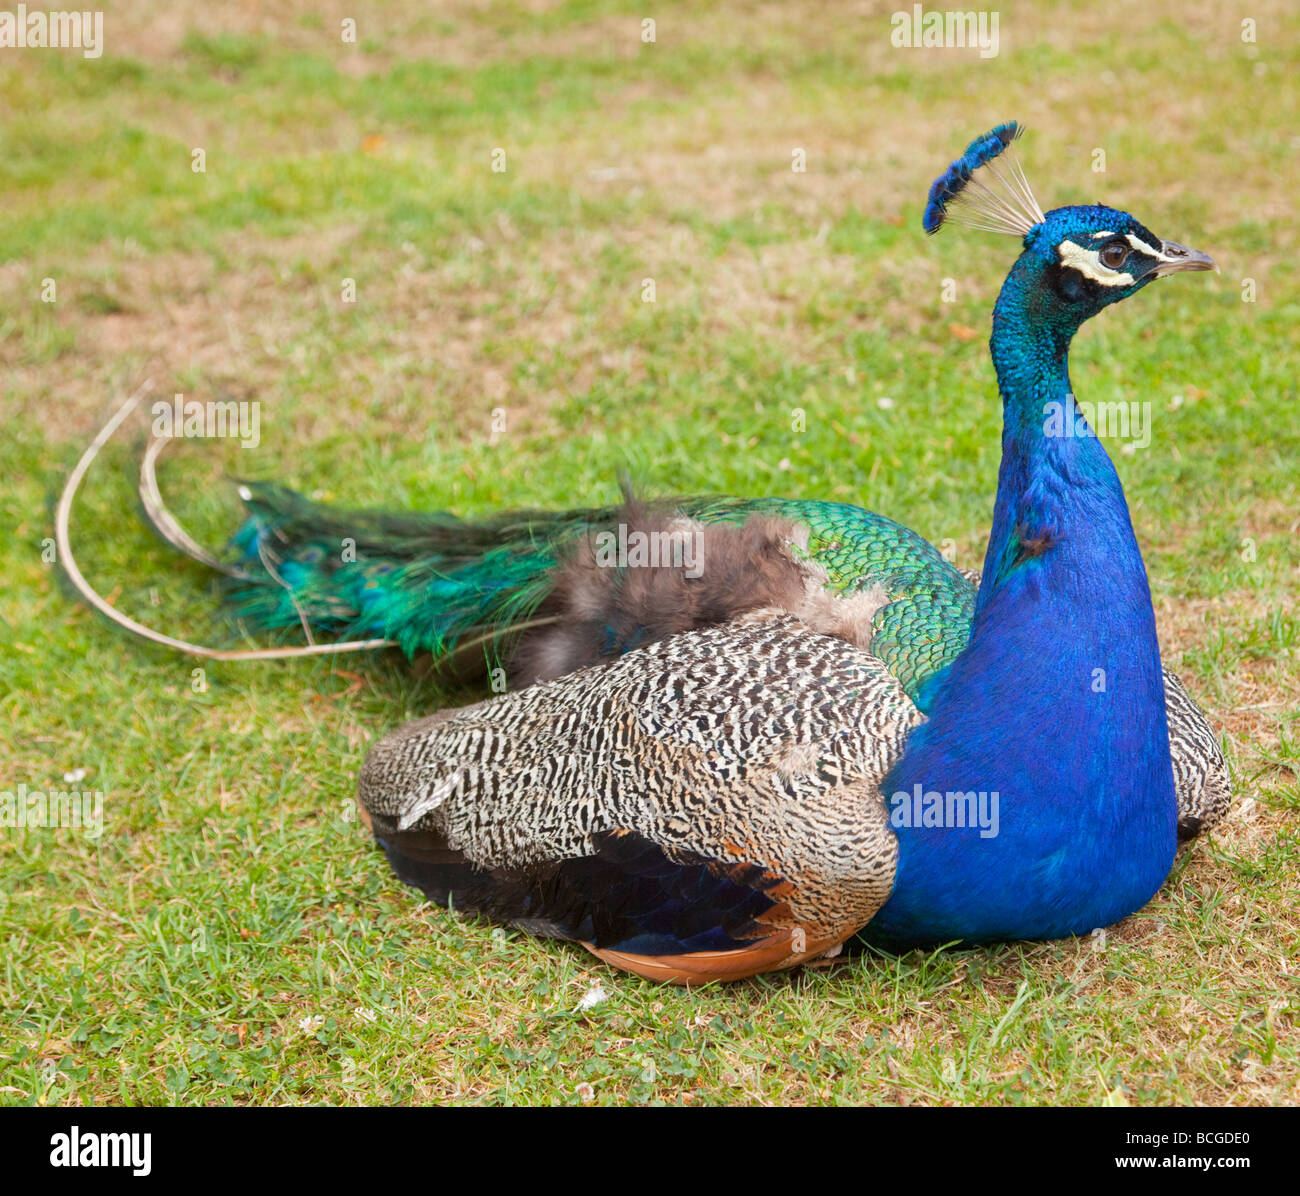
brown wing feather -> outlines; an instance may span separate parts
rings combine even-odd
[[[811,939],[795,930],[785,930],[756,941],[752,945],[736,950],[657,956],[640,955],[610,950],[601,950],[588,943],[583,944],[594,954],[612,966],[654,981],[684,985],[725,982],[748,978],[767,971],[788,969],[825,953],[846,939],[830,937]],[[804,950],[796,950],[796,937],[803,937]]]

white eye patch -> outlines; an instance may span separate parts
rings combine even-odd
[[[1058,256],[1062,265],[1076,270],[1090,280],[1104,286],[1117,287],[1131,286],[1135,281],[1134,277],[1126,272],[1121,273],[1104,266],[1100,261],[1100,250],[1086,249],[1067,239],[1061,242],[1057,247]],[[1149,248],[1142,246],[1143,252],[1150,252]]]
[[[1179,260],[1178,258],[1165,254],[1162,247],[1154,248],[1139,238],[1131,234],[1125,234],[1125,238],[1133,249],[1153,258],[1158,262],[1171,262]]]

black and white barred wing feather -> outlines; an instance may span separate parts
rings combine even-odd
[[[1178,808],[1178,839],[1184,842],[1217,825],[1227,815],[1232,793],[1229,771],[1219,743],[1204,714],[1190,697],[1177,675],[1165,668],[1164,675],[1166,706],[1169,729],[1171,754]]]
[[[878,659],[789,615],[766,611],[729,624],[679,635],[591,669],[406,726],[373,748],[360,775],[360,804],[398,874],[444,904],[583,943],[614,964],[655,978],[685,981],[732,978],[794,964],[836,946],[871,919],[892,888],[897,849],[878,786],[921,715]]]

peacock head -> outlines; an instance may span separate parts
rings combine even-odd
[[[1041,317],[1069,333],[1102,309],[1135,293],[1155,279],[1176,272],[1218,269],[1208,255],[1157,236],[1129,214],[1101,205],[1060,207],[1044,215],[1011,149],[1024,127],[1010,121],[975,139],[932,186],[922,223],[931,235],[949,220],[978,228],[1021,238],[1024,249],[1007,282],[1017,294],[1029,299]]]

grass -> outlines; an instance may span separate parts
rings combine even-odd
[[[334,11],[293,4],[256,19],[191,4],[110,6],[102,60],[56,51],[6,51],[0,81],[0,386],[3,519],[0,789],[94,788],[105,794],[105,832],[0,831],[1,1101],[14,1104],[287,1102],[1268,1104],[1300,1101],[1297,662],[1296,189],[1297,18],[1283,3],[1256,4],[1257,44],[1213,6],[1002,8],[1001,55],[891,49],[887,7],[659,3],[654,45],[618,5],[588,0],[549,6],[385,4],[359,17],[360,46],[341,45]],[[371,739],[448,696],[389,661],[203,665],[127,639],[71,599],[42,553],[53,493],[114,399],[150,374],[160,393],[262,401],[261,444],[203,442],[171,451],[161,484],[201,537],[218,542],[238,515],[226,474],[272,477],[346,504],[460,509],[609,501],[622,463],[652,489],[838,498],[881,509],[978,565],[997,471],[999,413],[983,339],[1010,246],[981,234],[919,235],[919,205],[930,180],[972,134],[1014,115],[1032,128],[1022,156],[1046,205],[1104,198],[1168,237],[1212,251],[1224,271],[1163,282],[1088,325],[1073,355],[1076,391],[1092,401],[1149,400],[1154,439],[1131,456],[1112,444],[1147,559],[1166,657],[1224,732],[1238,793],[1228,824],[1187,852],[1150,906],[1097,939],[882,957],[688,994],[609,972],[585,954],[425,908],[389,876],[352,814],[355,774]],[[134,518],[127,439],[104,452],[73,522],[83,568],[120,608],[189,638],[221,638],[205,577],[173,559]],[[489,438],[493,409],[505,408],[507,433]]]

